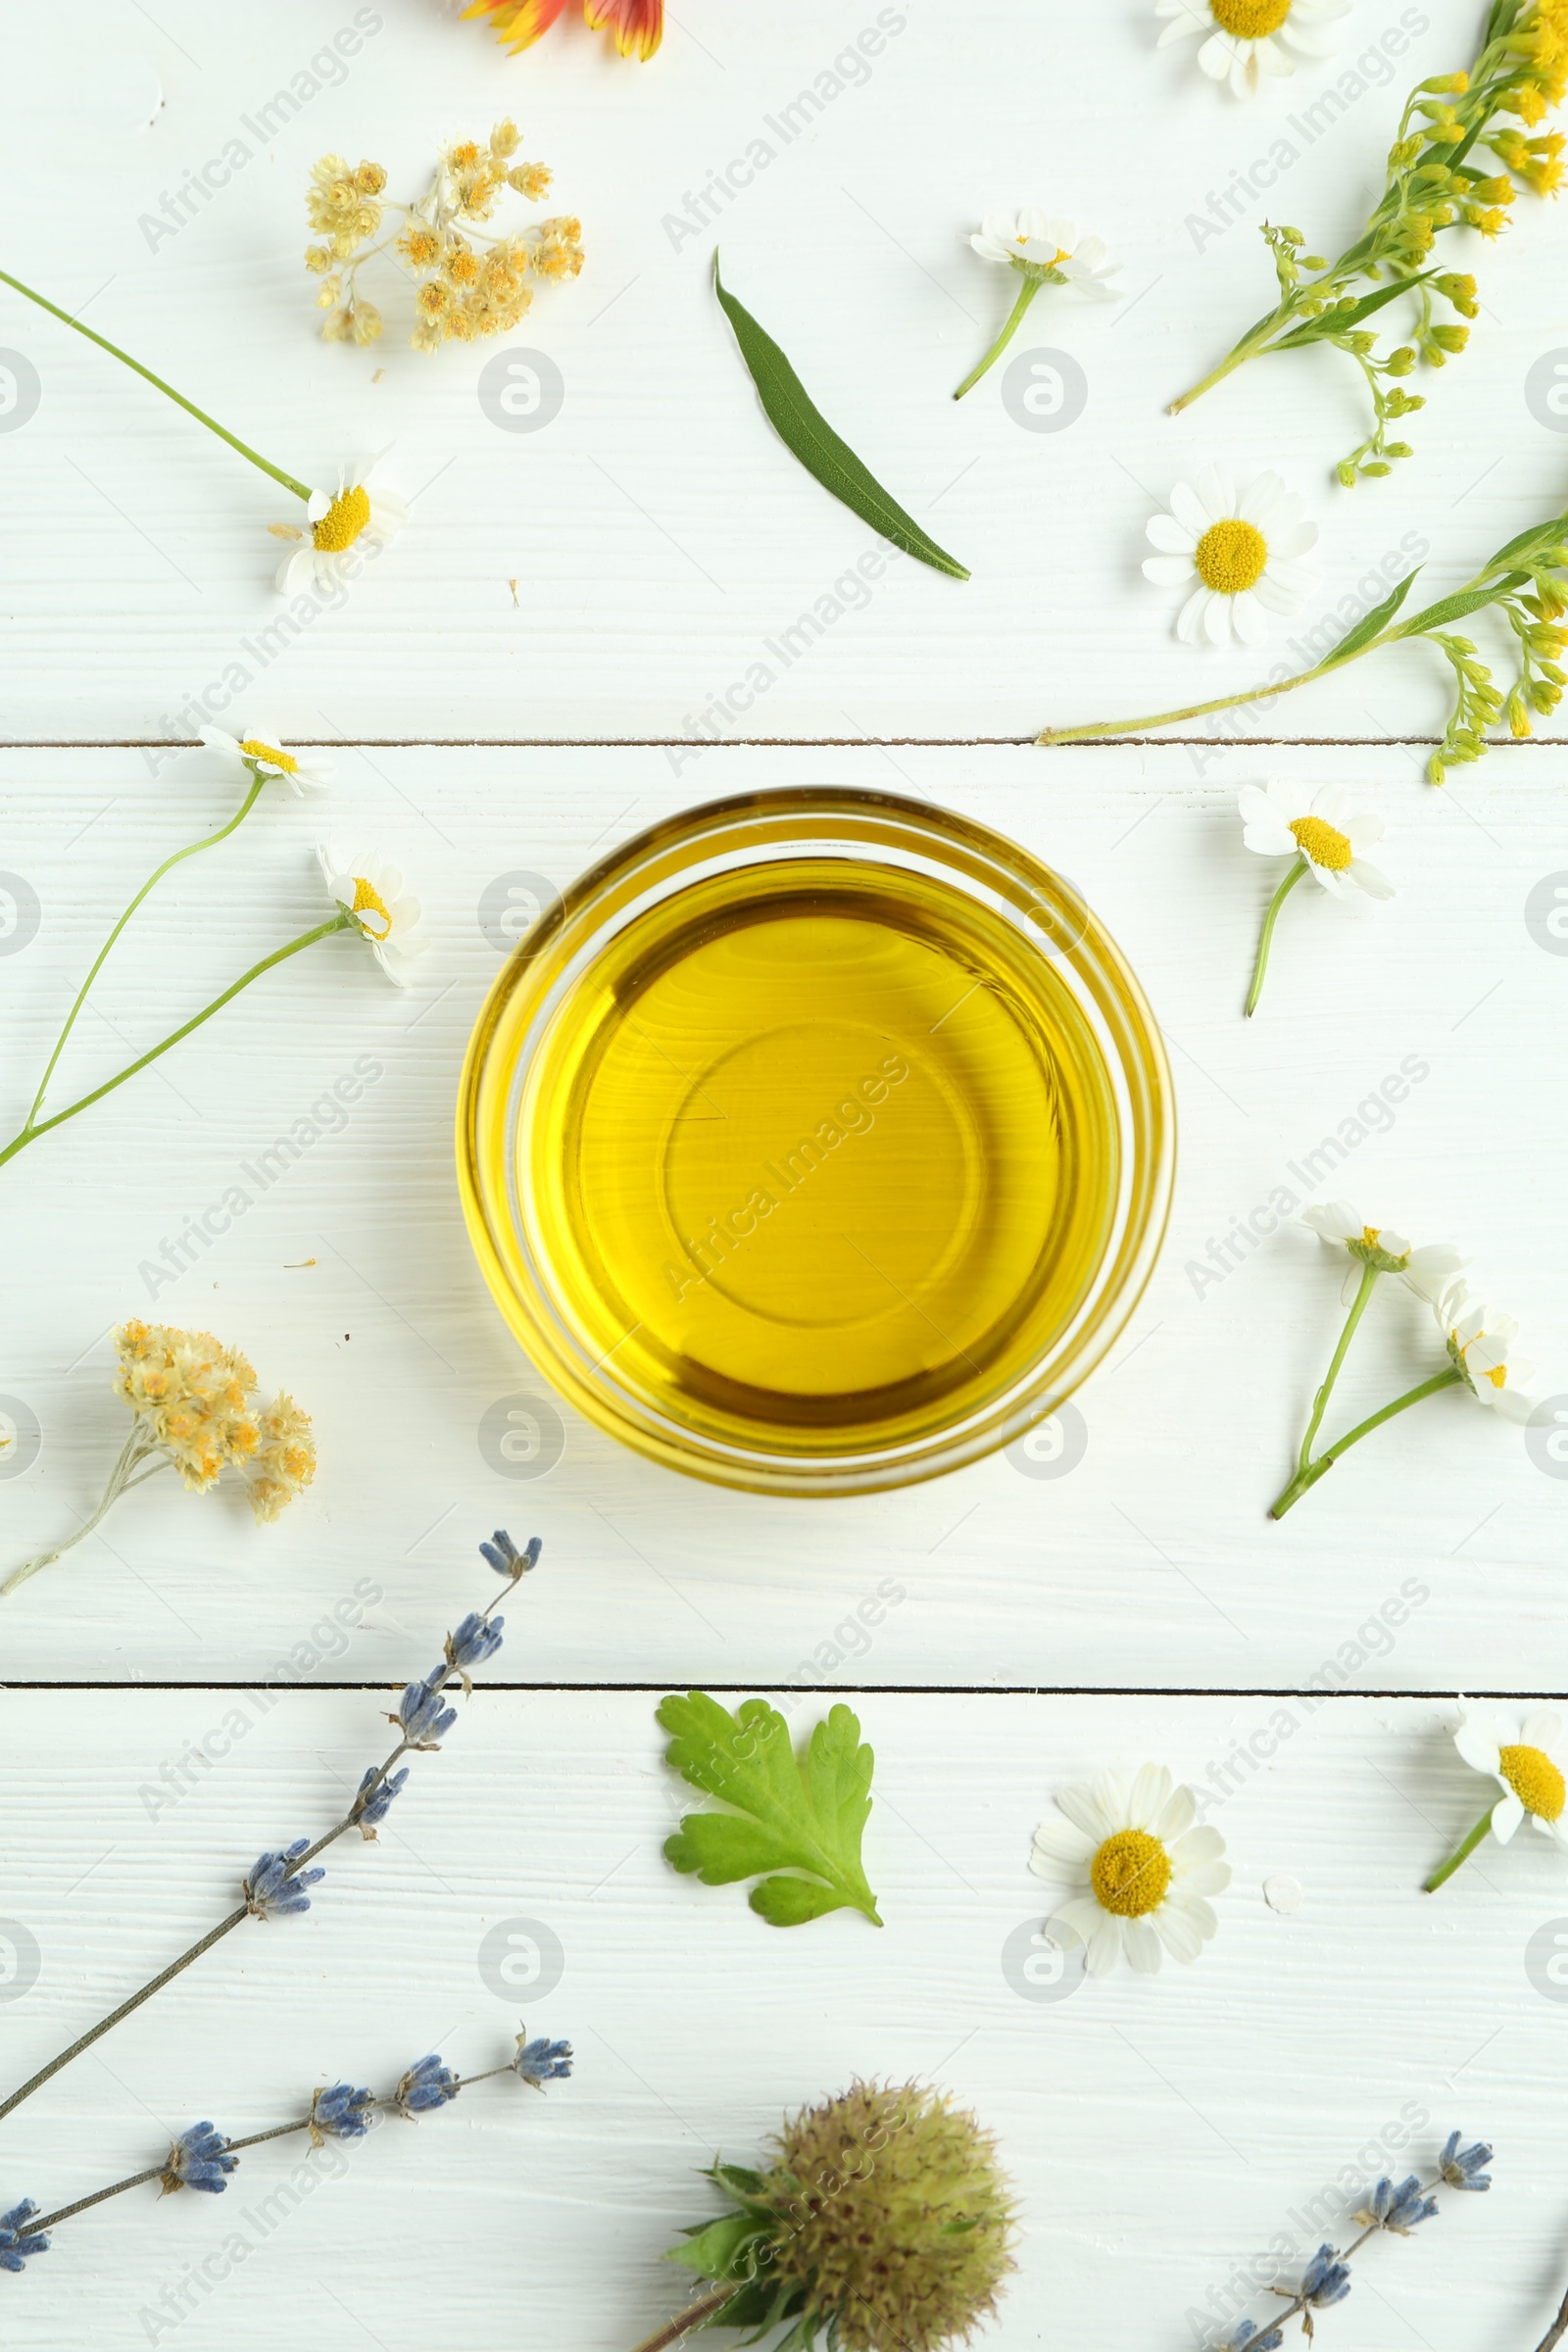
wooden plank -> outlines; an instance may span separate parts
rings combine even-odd
[[[1081,1396],[1088,1447],[1071,1476],[1042,1481],[1000,1456],[923,1490],[817,1506],[738,1496],[659,1471],[564,1413],[565,1451],[545,1476],[517,1477],[480,1452],[479,1424],[500,1399],[538,1391],[473,1267],[453,1190],[449,1118],[464,1039],[500,962],[478,913],[494,878],[523,871],[558,889],[604,848],[692,797],[659,752],[347,750],[321,803],[268,802],[244,834],[165,886],[118,953],[71,1065],[88,1083],[316,914],[318,829],[382,842],[428,901],[434,943],[412,994],[399,994],[346,942],[298,957],[154,1070],[13,1162],[1,1259],[7,1309],[0,1387],[41,1425],[38,1458],[3,1485],[7,1559],[21,1559],[90,1510],[120,1441],[106,1332],[130,1312],[218,1329],[318,1415],[319,1479],[278,1527],[255,1531],[239,1498],[130,1495],[95,1540],[5,1605],[0,1641],[6,1678],[248,1679],[315,1650],[315,1678],[386,1674],[426,1590],[497,1523],[547,1539],[547,1563],[525,1611],[526,1680],[791,1679],[905,1684],[1296,1686],[1349,1643],[1363,1689],[1562,1683],[1563,1649],[1552,1592],[1568,1482],[1543,1473],[1516,1430],[1446,1396],[1358,1450],[1280,1527],[1265,1521],[1341,1321],[1338,1273],[1292,1222],[1251,1248],[1226,1239],[1277,1191],[1353,1198],[1366,1215],[1462,1248],[1480,1285],[1523,1316],[1542,1396],[1567,1390],[1568,1265],[1548,1175],[1568,1140],[1556,1068],[1568,965],[1526,928],[1528,894],[1568,862],[1568,769],[1554,750],[1510,752],[1434,794],[1403,751],[1358,754],[1349,776],[1390,822],[1384,859],[1400,895],[1364,924],[1298,897],[1286,908],[1263,1010],[1248,1025],[1239,1010],[1272,868],[1242,849],[1233,793],[1256,775],[1322,773],[1310,751],[1202,755],[1161,751],[710,753],[702,792],[816,779],[922,792],[1012,833],[1077,879],[1152,991],[1175,1067],[1183,1156],[1171,1240],[1125,1342]],[[216,812],[214,790],[149,774],[136,753],[7,754],[11,857],[43,906],[36,940],[2,964],[17,1116],[76,981],[131,881]],[[1435,1340],[1416,1300],[1389,1294],[1352,1356],[1345,1404],[1370,1410],[1421,1376]],[[1355,1636],[1413,1578],[1425,1595],[1385,1655]],[[345,1650],[330,1612],[368,1572],[384,1594]],[[206,1246],[162,1252],[238,1187],[251,1203]],[[872,1635],[855,1625],[857,1604],[891,1580],[906,1593]],[[382,1072],[348,1109],[332,1104],[333,1082],[370,1065]],[[1392,1108],[1377,1091],[1404,1066],[1429,1072]]]
[[[1284,216],[1331,248],[1356,233],[1409,84],[1469,59],[1477,0],[1359,9],[1342,51],[1242,107],[1197,74],[1191,44],[1158,53],[1152,14],[804,0],[787,11],[701,11],[644,73],[561,30],[519,62],[416,0],[385,0],[339,82],[290,106],[286,88],[357,12],[325,1],[236,21],[182,0],[151,19],[108,11],[94,51],[91,133],[60,139],[59,76],[84,68],[65,21],[22,24],[0,122],[49,232],[23,239],[9,266],[153,367],[287,470],[335,487],[339,466],[387,444],[415,522],[344,611],[281,611],[268,583],[294,502],[100,353],[7,292],[0,337],[39,378],[38,410],[0,449],[10,528],[0,566],[9,654],[3,731],[15,738],[159,736],[239,671],[292,733],[681,737],[719,698],[729,734],[1028,736],[1045,724],[1152,711],[1248,686],[1422,555],[1443,589],[1562,500],[1562,438],[1526,379],[1568,341],[1560,301],[1568,219],[1532,199],[1497,249],[1459,239],[1452,267],[1479,269],[1486,306],[1465,359],[1431,379],[1410,461],[1384,484],[1337,492],[1331,465],[1365,430],[1354,375],[1322,352],[1272,360],[1174,421],[1162,410],[1266,308],[1274,280],[1257,223]],[[560,370],[564,405],[543,430],[500,430],[478,396],[497,347],[415,354],[395,275],[382,288],[390,331],[371,351],[322,346],[302,253],[309,167],[326,147],[379,156],[400,191],[422,187],[436,144],[512,111],[558,175],[553,200],[582,215],[590,262],[576,285],[543,292],[516,345]],[[1169,598],[1139,578],[1146,520],[1174,483],[1218,457],[1245,474],[1278,467],[1310,497],[1322,526],[1320,589],[1267,656],[1196,656],[1171,638]],[[718,241],[737,290],[783,343],[824,411],[888,486],[973,568],[965,586],[903,562],[870,581],[854,570],[872,536],[799,471],[760,417],[708,282]],[[949,396],[1002,325],[1011,290],[963,241],[983,211],[1038,203],[1093,225],[1122,259],[1119,305],[1046,295],[1015,347],[1084,383],[1083,411],[1059,430],[1025,429],[994,374],[959,407]],[[1420,653],[1328,682],[1289,709],[1287,733],[1433,733],[1443,686]],[[229,140],[251,152],[208,197],[178,191]],[[165,102],[148,128],[135,120],[149,78]],[[793,658],[782,634],[809,615]]]
[[[784,1934],[763,1928],[740,1893],[675,1879],[658,1851],[682,1805],[646,1697],[477,1694],[442,1755],[424,1758],[376,1847],[340,1848],[309,1916],[241,1931],[9,2120],[1,2174],[7,2192],[62,2201],[162,2156],[165,2135],[209,2116],[233,2134],[284,2119],[316,2085],[345,2076],[380,2085],[431,2047],[459,2066],[500,2062],[518,2020],[576,2042],[578,2073],[541,2102],[495,2083],[413,2131],[383,2130],[292,2209],[267,2203],[295,2174],[294,2143],[253,2152],[223,2201],[140,2192],[60,2229],[51,2256],[6,2285],[9,2339],[37,2352],[107,2346],[172,2340],[144,2316],[188,2282],[192,2342],[273,2343],[280,2299],[308,2304],[333,2343],[414,2344],[434,2321],[468,2344],[617,2352],[682,2300],[659,2253],[710,2206],[696,2167],[754,2152],[783,2110],[864,2075],[938,2079],[999,2132],[1022,2200],[1021,2268],[990,2342],[1195,2341],[1189,2315],[1261,2317],[1268,2297],[1235,2301],[1235,2270],[1334,2235],[1366,2169],[1425,2167],[1452,2125],[1497,2141],[1497,2192],[1454,2203],[1414,2240],[1373,2246],[1333,2330],[1348,2352],[1407,2340],[1461,2352],[1536,2342],[1560,2290],[1559,2111],[1549,2048],[1561,2014],[1532,1939],[1568,1928],[1559,1859],[1537,1836],[1486,1852],[1437,1898],[1416,1888],[1486,1798],[1446,1737],[1453,1709],[1417,1699],[865,1697],[860,1714],[879,1757],[867,1857],[887,1927],[842,1917]],[[230,1692],[7,1694],[8,1911],[37,1938],[37,1983],[5,2010],[6,2081],[38,2063],[220,1913],[258,1845],[322,1826],[380,1744],[373,1692],[291,1692],[160,1812],[160,1769],[231,1713]],[[1030,1833],[1059,1788],[1107,1763],[1149,1755],[1209,1788],[1235,1872],[1216,1939],[1191,1969],[1091,1982],[1054,2003],[1021,1997],[1003,1961],[1049,1898],[1025,1868]],[[525,1983],[541,1936],[560,1940],[560,1984],[533,1998]],[[485,1982],[480,1949],[513,1934],[516,1985]],[[233,2231],[252,2249],[226,2279],[201,2271]],[[1298,1912],[1272,1909],[1261,1885],[1287,1873],[1302,1887]],[[461,1608],[466,1589],[443,1574],[432,1600]]]

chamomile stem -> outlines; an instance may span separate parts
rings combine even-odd
[[[1398,1413],[1446,1389],[1461,1384],[1463,1375],[1450,1365],[1375,1413],[1332,1445],[1314,1461],[1300,1469],[1271,1506],[1268,1515],[1277,1521],[1353,1446]]]
[[[733,2282],[726,2282],[689,2306],[685,2311],[642,2340],[634,2352],[663,2352],[681,2342],[690,2331],[706,2325],[738,2290]]]
[[[956,401],[962,398],[987,372],[1009,343],[1045,280],[1026,276],[1010,314],[999,336],[985,357],[956,389],[952,396]]]
[[[307,503],[312,495],[310,488],[264,458],[145,366],[16,277],[0,270],[0,280],[109,353],[144,378],[268,475]]]
[[[218,831],[184,847],[159,866],[133,898],[113,928],[82,984],[61,1031],[27,1115],[26,1123],[30,1128],[42,1104],[51,1078],[74,1026],[100,970],[130,919],[158,884],[180,862],[219,844],[233,833],[251,811],[264,787],[265,778],[256,770],[250,792],[233,817]]]
[[[1424,1891],[1434,1892],[1440,1889],[1456,1872],[1485,1839],[1492,1828],[1493,1808],[1489,1808],[1453,1854],[1424,1884]]]
[[[1304,857],[1298,857],[1275,892],[1265,916],[1256,956],[1252,978],[1245,1008],[1248,1018],[1252,1015],[1259,1001],[1264,983],[1275,925],[1285,899],[1306,872],[1308,862]]]
[[[112,1093],[196,1030],[252,983],[274,966],[336,932],[351,927],[354,918],[341,906],[336,914],[259,961],[199,1012],[119,1073],[65,1109],[35,1123],[29,1122],[0,1152],[0,1167],[32,1142]]]
[[[1323,1418],[1334,1387],[1357,1327],[1371,1299],[1381,1269],[1371,1265],[1364,1265],[1356,1295],[1326,1376],[1316,1395],[1313,1409],[1298,1454],[1298,1470],[1305,1472],[1311,1461],[1311,1447]]]

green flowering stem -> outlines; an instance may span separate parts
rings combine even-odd
[[[1167,405],[1166,415],[1179,415],[1263,350],[1270,336],[1286,318],[1286,309],[1282,306],[1263,319],[1239,342],[1225,360],[1195,385]]]
[[[685,2311],[642,2340],[634,2352],[663,2352],[682,2341],[688,2333],[709,2324],[737,2291],[737,2282],[730,2281],[722,2284],[687,2307]]]
[[[1140,735],[1151,730],[1226,710],[1247,704],[1259,703],[1312,682],[1374,650],[1375,646],[1393,639],[1379,637],[1348,656],[1331,656],[1313,667],[1290,678],[1152,716],[1046,729],[1035,740],[1042,747],[1107,737]]]
[[[1334,1387],[1357,1327],[1370,1301],[1382,1269],[1370,1264],[1364,1264],[1358,1289],[1327,1374],[1315,1397],[1312,1414],[1299,1450],[1298,1469],[1304,1472],[1311,1463],[1311,1446],[1321,1423]]]
[[[989,370],[1008,345],[1045,279],[1040,277],[1026,276],[1011,312],[998,338],[984,358],[956,389],[953,395],[955,401],[961,399]]]
[[[1268,1515],[1278,1521],[1332,1466],[1350,1447],[1396,1415],[1432,1396],[1451,1387],[1463,1385],[1463,1375],[1450,1364],[1363,1421],[1314,1460],[1300,1469],[1271,1506]]]
[[[0,270],[0,280],[116,358],[144,378],[264,472],[306,502],[312,497],[311,489],[283,470],[275,466],[141,363],[8,272]]]
[[[74,1533],[56,1545],[30,1558],[0,1586],[0,1598],[8,1595],[57,1560],[95,1530],[121,1495],[172,1464],[170,1456],[164,1454],[151,1469],[142,1470],[139,1477],[132,1475],[151,1454],[159,1449],[137,1421],[115,1464],[98,1508]]]
[[[1245,1008],[1247,1017],[1252,1016],[1262,993],[1276,921],[1285,900],[1294,887],[1301,880],[1308,870],[1308,859],[1299,856],[1280,884],[1271,901],[1264,920],[1250,990]]]
[[[194,1016],[133,1062],[73,1104],[41,1121],[30,1116],[18,1135],[0,1152],[0,1167],[34,1141],[112,1093],[196,1030],[263,974],[322,939],[347,928],[357,927],[349,910],[341,906],[333,916],[259,961]]]
[[[100,970],[131,918],[156,886],[180,862],[219,844],[234,832],[254,808],[266,781],[254,763],[249,761],[254,779],[249,794],[233,817],[223,827],[177,852],[159,866],[133,898],[114,927],[84,980],[57,1041],[27,1115],[27,1123],[30,1127],[41,1107],[51,1078],[74,1026]]]
[[[1493,1808],[1489,1808],[1453,1854],[1425,1882],[1423,1891],[1437,1892],[1457,1871],[1485,1839],[1492,1828]]]

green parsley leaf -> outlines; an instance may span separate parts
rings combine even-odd
[[[882,1925],[860,1859],[861,1838],[871,1808],[872,1750],[860,1743],[860,1725],[851,1708],[836,1704],[797,1759],[784,1717],[762,1699],[745,1700],[733,1716],[707,1693],[668,1695],[658,1709],[658,1721],[672,1737],[666,1759],[690,1785],[734,1809],[688,1814],[662,1850],[675,1869],[718,1886],[767,1874],[749,1895],[750,1907],[770,1924],[789,1927],[848,1906]]]

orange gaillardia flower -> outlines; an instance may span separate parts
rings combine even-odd
[[[612,30],[621,56],[636,54],[645,62],[659,49],[662,33],[663,0],[583,0],[584,19],[591,28]],[[557,22],[568,0],[474,0],[465,12],[465,18],[485,17],[491,21],[498,37],[514,54],[532,44]]]

